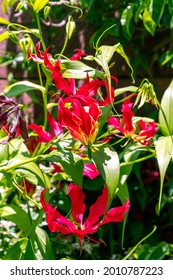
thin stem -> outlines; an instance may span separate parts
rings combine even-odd
[[[120,167],[129,165],[141,162],[150,158],[154,157],[154,153],[152,154],[151,154],[147,156],[137,159],[133,161],[120,163]]]
[[[42,205],[38,203],[30,197],[25,193],[24,193],[20,187],[18,186],[17,181],[16,183],[14,179],[13,182],[13,186],[24,196],[29,200],[39,207],[40,208],[42,208]],[[10,179],[8,175],[5,175],[8,180],[11,181],[11,177]]]
[[[42,46],[44,51],[46,50],[46,46],[43,38],[41,25],[38,11],[36,14],[36,20],[40,35],[41,41]]]
[[[130,250],[130,252],[121,260],[127,260],[130,256],[137,248],[139,245],[149,237],[156,231],[157,227],[155,226],[154,225],[154,229],[146,236],[142,239],[134,246],[132,250]]]

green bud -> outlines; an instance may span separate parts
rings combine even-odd
[[[66,25],[66,32],[68,39],[71,39],[72,35],[76,28],[76,25],[71,15],[70,17],[69,15],[68,20],[68,21]]]
[[[46,20],[49,15],[51,10],[51,7],[49,6],[45,6],[44,9],[44,17]]]

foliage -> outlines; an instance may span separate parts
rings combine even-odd
[[[135,37],[136,28],[140,27],[142,32],[133,43],[134,52],[138,52],[137,40],[143,40],[148,33],[154,36],[163,25],[172,28],[172,1],[133,1],[127,6],[126,1],[92,1],[73,1],[59,5],[47,0],[9,1],[4,0],[2,6],[5,13],[9,6],[17,5],[16,10],[24,14],[29,10],[34,26],[30,27],[0,18],[0,23],[7,28],[0,36],[0,41],[10,40],[19,46],[21,59],[23,67],[37,72],[39,83],[28,81],[14,81],[0,93],[0,213],[2,230],[1,234],[3,251],[0,251],[2,259],[42,259],[47,260],[67,258],[78,259],[172,259],[172,241],[171,232],[173,216],[172,205],[172,161],[173,147],[171,114],[172,90],[172,81],[159,102],[153,86],[145,77],[139,85],[134,85],[137,67],[126,54],[123,45]],[[96,31],[93,36],[95,49],[90,55],[79,48],[73,54],[67,55],[66,50],[77,26],[74,19],[82,7],[84,15],[94,26]],[[62,21],[67,9],[73,11],[67,18],[64,29],[65,39],[54,54],[54,49],[48,39],[44,38],[42,27],[46,19],[52,22],[57,14]],[[118,78],[111,74],[116,65],[111,62],[116,53],[123,59],[129,68],[133,85],[128,85],[124,88],[117,88]],[[41,118],[29,119],[25,110],[27,106],[18,101],[25,94],[31,100],[28,106],[32,111],[36,104],[40,104]],[[109,33],[120,41],[113,45],[102,44]],[[2,65],[15,62],[10,53],[1,59]],[[142,106],[151,107],[156,114],[149,116],[140,110]],[[115,9],[119,13],[108,24],[107,15]],[[96,30],[100,21],[104,30]],[[99,12],[94,16],[95,6]],[[13,54],[15,59],[19,54]]]

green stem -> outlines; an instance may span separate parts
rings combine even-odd
[[[40,35],[41,42],[44,52],[46,50],[46,46],[43,38],[41,25],[40,20],[39,14],[37,11],[36,16],[36,20]]]
[[[14,169],[20,166],[28,163],[33,162],[37,160],[38,160],[39,156],[34,156],[36,157],[29,158],[26,160],[18,162],[9,166],[3,167],[0,171],[2,173],[4,173]]]
[[[60,57],[64,52],[67,46],[68,38],[68,33],[65,38],[65,41],[62,49],[59,56],[58,55],[58,60]]]
[[[47,80],[46,83],[46,90],[43,92],[42,93],[43,102],[44,114],[44,129],[46,132],[47,122],[47,96],[48,88],[49,86]]]
[[[120,163],[120,167],[129,165],[141,162],[150,158],[154,157],[154,152],[153,154],[140,158],[133,161]]]
[[[17,181],[16,183],[14,179],[13,182],[13,186],[24,196],[29,200],[39,207],[40,208],[41,207],[42,209],[42,205],[38,203],[25,193],[24,193],[20,187],[18,186]],[[11,177],[10,179],[9,177],[7,174],[5,175],[8,180],[11,181]]]
[[[156,231],[157,227],[155,226],[154,225],[154,229],[146,236],[142,239],[134,246],[132,250],[130,250],[130,252],[121,260],[127,260],[130,256],[137,248],[139,245],[149,237]]]

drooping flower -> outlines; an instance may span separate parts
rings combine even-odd
[[[68,194],[72,203],[72,213],[73,221],[61,215],[62,214],[50,205],[52,204],[47,203],[44,198],[44,195],[47,189],[43,189],[41,196],[41,203],[43,207],[44,212],[47,214],[46,221],[48,225],[49,230],[53,232],[60,232],[61,234],[65,234],[76,235],[79,239],[81,243],[85,236],[91,239],[87,234],[92,234],[98,231],[99,227],[107,223],[116,222],[122,222],[124,218],[125,213],[129,210],[130,203],[127,199],[123,206],[112,208],[106,213],[106,209],[108,201],[108,188],[106,187],[102,190],[102,194],[98,197],[95,203],[90,207],[90,211],[87,219],[84,222],[84,217],[86,206],[84,202],[85,196],[80,186],[70,183],[68,190]]]
[[[53,64],[48,57],[46,51],[44,54],[44,63],[47,68],[52,72],[52,79],[54,80],[56,87],[59,91],[63,91],[66,95],[67,96],[78,96],[82,97],[83,96],[92,97],[97,94],[97,100],[99,103],[99,105],[104,106],[108,104],[111,104],[114,99],[114,89],[113,87],[108,85],[108,82],[103,80],[93,79],[90,80],[88,75],[86,72],[86,80],[83,85],[76,89],[75,80],[76,79],[70,78],[64,78],[63,75],[63,69],[61,69],[61,63],[60,59],[58,60]],[[99,89],[103,86],[104,86],[106,90],[106,96],[104,99],[103,95],[99,101],[100,96],[99,95]],[[82,51],[77,50],[79,51],[78,52],[75,57],[76,59],[81,57],[80,56]],[[117,84],[117,80],[116,77],[111,76],[116,82]],[[74,57],[72,56],[71,60],[74,60]]]
[[[97,102],[94,99],[90,98],[86,98],[82,97],[81,99],[79,98],[67,97],[69,98],[61,98],[59,99],[58,108],[58,119],[61,126],[67,128],[72,136],[86,146],[93,144],[96,138],[98,131],[99,127],[98,126],[98,121],[100,114],[101,116],[101,111],[99,107]]]
[[[20,106],[10,98],[1,95],[0,98],[0,129],[4,127],[5,125],[8,137],[7,141],[3,141],[3,143],[6,143],[12,139],[20,135],[21,135],[24,140],[27,141],[29,140],[28,134],[26,126],[26,121],[23,119],[21,111]]]
[[[75,51],[76,53],[72,55],[73,56],[69,59],[72,60],[80,60],[83,56],[87,56],[87,55],[84,51],[80,49],[76,49]]]
[[[132,108],[133,104],[130,100],[131,99],[126,99],[128,100],[125,100],[122,106],[121,113],[122,111],[122,119],[120,119],[116,117],[111,116],[108,120],[108,124],[113,127],[122,134],[128,138],[130,138],[134,140],[135,141],[139,142],[143,145],[149,145],[151,140],[154,136],[157,130],[157,126],[155,122],[145,122],[142,120],[139,121],[139,132],[137,131],[137,127],[133,122],[134,113],[133,112],[131,108]]]
[[[39,41],[36,45],[36,53],[32,54],[31,55],[31,51],[32,50],[28,49],[27,54],[29,60],[33,60],[35,62],[39,62],[37,63],[43,64],[44,62],[44,53],[46,52],[41,51],[40,48],[40,43]],[[47,56],[50,61],[52,59],[52,55],[48,53],[48,49],[46,49]]]

